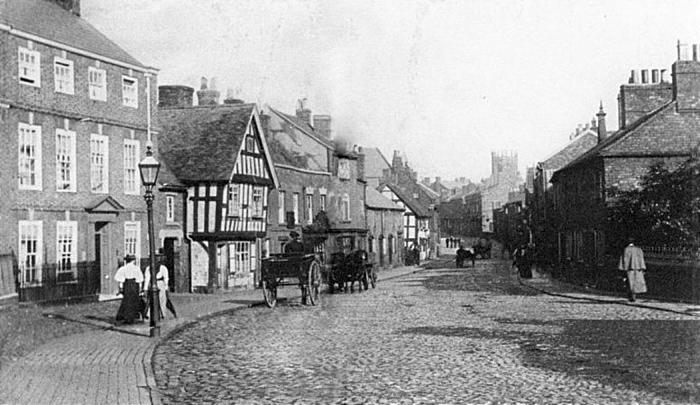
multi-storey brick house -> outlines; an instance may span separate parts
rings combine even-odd
[[[185,237],[189,250],[190,290],[212,292],[238,287],[254,287],[259,276],[260,262],[267,234],[269,191],[279,185],[262,129],[256,105],[230,99],[219,105],[219,91],[208,87],[205,78],[197,94],[199,99],[198,107],[191,104],[193,89],[185,86],[163,86],[158,119],[161,130],[161,158],[172,171],[178,183],[186,188]],[[174,199],[182,188],[176,184],[164,190],[174,193]]]
[[[686,160],[700,140],[700,62],[698,58],[698,47],[694,46],[694,58],[686,61],[679,47],[679,58],[673,65],[673,83],[665,82],[659,70],[652,70],[651,81],[647,71],[642,71],[642,81],[634,71],[629,83],[621,86],[619,96],[620,129],[609,136],[599,128],[599,140],[596,146],[554,173],[552,180],[555,192],[559,262],[570,262],[574,266],[588,269],[606,267],[606,255],[616,255],[618,244],[625,242],[606,240],[606,208],[609,196],[607,191],[613,188],[623,190],[636,187],[640,179],[652,164],[662,162],[672,165]]]
[[[371,187],[367,187],[366,195],[368,241],[368,252],[375,257],[373,261],[378,268],[389,268],[403,265],[404,261],[402,245],[404,246],[403,239],[404,223],[404,209],[388,199]]]
[[[270,107],[263,118],[265,131],[275,168],[280,180],[280,187],[270,194],[270,214],[269,240],[266,247],[267,253],[281,253],[289,239],[290,230],[295,230],[300,233],[307,248],[318,253],[326,269],[330,264],[332,254],[338,252],[346,253],[355,249],[367,249],[367,222],[365,208],[365,192],[366,184],[363,178],[362,158],[347,145],[332,140],[331,119],[328,115],[314,116],[313,126],[311,110],[301,103],[295,115],[286,114]]]
[[[3,2],[0,14],[0,53],[3,73],[0,77],[0,136],[7,152],[0,160],[0,181],[3,197],[0,201],[0,216],[6,224],[5,232],[0,235],[0,250],[17,258],[17,277],[21,300],[55,299],[74,295],[113,294],[119,289],[113,279],[120,259],[128,252],[142,258],[148,254],[146,212],[138,166],[145,153],[150,134],[150,113],[155,104],[156,70],[142,64],[81,18],[79,1],[22,0]],[[7,286],[0,286],[0,291],[7,291]]]
[[[528,197],[527,204],[530,214],[530,227],[533,233],[533,241],[540,264],[549,267],[553,264],[552,259],[557,258],[557,235],[554,218],[554,198],[552,193],[550,180],[554,172],[577,158],[597,144],[598,140],[598,121],[594,120],[590,123],[579,127],[571,134],[568,143],[537,163],[534,173],[532,192]],[[598,119],[604,119],[604,113],[601,106]],[[600,129],[605,131],[605,127]]]

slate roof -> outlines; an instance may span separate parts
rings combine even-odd
[[[398,187],[395,184],[389,183],[382,185],[388,187],[391,191],[395,193],[400,200],[418,217],[430,217],[429,211],[427,207],[419,201],[411,198]]]
[[[686,112],[678,113],[676,109],[677,102],[673,100],[636,121],[628,127],[616,132],[555,173],[555,178],[558,172],[566,171],[599,157],[615,157],[676,156],[688,155],[692,149],[698,146],[700,122],[700,113],[692,112]]]
[[[119,46],[104,35],[85,20],[71,13],[52,1],[44,0],[0,0],[0,23],[8,25],[15,29],[32,34],[46,39],[145,69],[146,67]]]
[[[158,123],[162,131],[159,135],[159,149],[162,157],[178,179],[183,182],[216,181],[228,181],[231,177],[239,150],[255,108],[255,104],[222,104],[220,105],[177,108],[161,108],[158,112]]]
[[[278,131],[279,129],[286,134],[293,140],[298,143],[297,138],[303,136],[313,139],[328,150],[334,150],[333,145],[331,141],[326,139],[305,122],[294,116],[280,112],[276,110],[268,105],[267,108],[271,113],[270,127],[276,126]],[[293,150],[287,147],[276,139],[272,134],[265,134],[268,144],[270,148],[270,152],[273,162],[277,164],[282,164],[303,169],[321,171],[328,171],[327,166],[321,162],[314,160],[314,156],[301,150]]]
[[[366,202],[367,207],[374,209],[392,210],[401,211],[405,210],[384,196],[378,191],[370,187],[366,187]]]
[[[597,145],[598,141],[598,135],[593,131],[588,130],[567,142],[563,147],[558,149],[539,163],[544,169],[551,170],[555,170],[561,168]],[[610,136],[615,133],[611,133],[607,135]]]

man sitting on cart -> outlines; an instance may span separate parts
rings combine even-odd
[[[303,255],[305,252],[304,244],[300,240],[300,234],[293,230],[290,234],[292,240],[286,244],[284,249],[284,253],[288,255]]]

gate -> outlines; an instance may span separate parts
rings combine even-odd
[[[17,288],[16,267],[13,253],[0,255],[0,298],[16,294],[17,292]]]

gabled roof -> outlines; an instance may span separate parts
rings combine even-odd
[[[556,170],[564,166],[597,145],[598,141],[598,135],[595,131],[587,130],[568,141],[564,146],[559,148],[554,152],[539,162],[540,166],[548,170]],[[613,133],[608,134],[612,135]]]
[[[327,159],[327,151],[334,149],[332,142],[318,133],[309,125],[296,117],[278,111],[268,105],[266,107],[269,112],[270,119],[269,126],[272,133],[264,134],[269,145],[272,159],[275,164],[281,164],[307,170],[324,171],[328,171],[328,167],[324,160],[323,162],[318,161],[308,150],[304,150],[300,137],[304,137],[310,139],[315,142],[321,147],[325,149],[324,155],[324,159]],[[286,145],[274,136],[277,130],[283,132],[290,138],[292,145]]]
[[[421,190],[425,192],[431,198],[435,199],[439,199],[440,198],[440,194],[436,192],[427,186],[421,183],[417,183]]]
[[[210,181],[229,181],[231,177],[237,157],[248,127],[254,115],[255,104],[222,104],[221,105],[175,108],[161,108],[158,112],[158,123],[162,130],[159,136],[159,150],[168,166],[179,180],[185,182]]]
[[[0,0],[0,23],[20,32],[34,35],[50,41],[131,65],[145,69],[146,67],[124,50],[83,19],[64,9],[54,1],[40,0]]]
[[[365,157],[365,164],[364,169],[366,178],[382,178],[384,174],[384,169],[390,169],[391,165],[386,158],[378,148],[362,147],[361,152]]]
[[[700,127],[700,113],[692,112],[676,112],[677,103],[674,99],[636,121],[627,127],[616,132],[558,171],[553,177],[557,177],[557,173],[566,171],[600,157],[630,157],[677,156],[688,155],[692,148],[696,147],[700,138],[698,131]]]
[[[411,198],[405,193],[396,185],[392,183],[386,183],[380,187],[387,187],[418,217],[430,217],[428,208],[415,199]]]
[[[366,199],[365,203],[368,208],[374,209],[393,210],[400,211],[404,211],[404,209],[396,204],[392,201],[388,199],[379,192],[371,187],[366,187]]]

